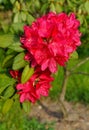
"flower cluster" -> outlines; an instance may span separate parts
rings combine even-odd
[[[35,21],[33,22],[31,26],[24,26],[24,35],[20,38],[22,46],[26,51],[25,60],[27,60],[30,66],[34,68],[34,73],[26,83],[18,83],[16,89],[17,87],[18,92],[20,95],[20,102],[22,102],[26,100],[28,100],[34,103],[36,100],[40,99],[40,96],[48,96],[48,92],[51,86],[50,83],[53,79],[51,76],[51,74],[56,72],[57,70],[57,66],[59,65],[64,66],[65,64],[68,60],[70,56],[70,54],[74,52],[81,43],[80,40],[81,33],[79,32],[78,28],[80,24],[80,22],[75,18],[75,14],[72,13],[68,16],[67,14],[63,13],[58,14],[51,12],[39,18]]]
[[[34,103],[36,100],[40,99],[41,96],[48,96],[48,94],[50,87],[51,87],[50,82],[54,80],[53,79],[50,75],[50,72],[47,70],[43,72],[39,69],[41,68],[37,68],[33,75],[31,77],[26,83],[22,84],[21,83],[17,84],[17,85],[16,89],[20,91],[18,92],[20,95],[20,102],[23,102],[24,100],[28,100]]]
[[[53,79],[51,76],[51,72],[47,69],[45,71],[41,71],[40,67],[36,67],[34,72],[27,82],[23,83],[21,83],[21,73],[18,71],[12,71],[11,69],[10,73],[12,76],[14,78],[18,80],[18,84],[17,84],[16,88],[18,91],[19,96],[20,94],[20,102],[25,102],[23,101],[28,100],[32,102],[33,104],[36,100],[40,99],[41,96],[48,96],[49,91],[50,87],[51,87],[50,82],[54,80]]]
[[[75,51],[78,45],[79,46],[81,44],[80,39],[80,33],[78,30],[80,23],[79,21],[75,19],[75,15],[73,13],[69,16],[64,13],[56,14],[51,12],[46,15],[39,18],[34,22],[33,21],[32,26],[24,26],[24,35],[25,36],[21,37],[21,42],[23,46],[27,51],[27,55],[26,55],[25,59],[31,61],[32,65],[33,66],[40,65],[42,71],[46,70],[47,68],[53,73],[57,71],[57,64],[64,66],[65,64],[65,62],[67,62],[71,53]]]

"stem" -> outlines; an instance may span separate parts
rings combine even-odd
[[[81,61],[73,67],[70,71],[73,71],[88,61],[89,61],[89,57],[85,58],[85,59]]]
[[[64,101],[65,99],[66,89],[69,76],[70,73],[69,72],[66,67],[65,69],[64,67],[64,77],[62,87],[62,91],[60,97],[61,101]]]
[[[64,66],[64,77],[62,85],[62,91],[59,98],[59,104],[62,111],[64,117],[66,117],[68,114],[65,102],[65,97],[67,85],[69,76],[73,73],[71,72],[76,73],[76,72],[73,71],[82,65],[86,62],[89,61],[89,57],[88,57],[86,58],[85,59],[81,61],[77,64],[70,70],[67,69],[67,65],[65,68]],[[78,73],[78,74],[82,74],[89,75],[87,73],[79,72]]]
[[[70,73],[67,69],[67,67],[65,67],[64,70],[64,77],[62,87],[62,91],[60,95],[59,101],[61,110],[62,110],[64,118],[65,117],[68,115],[67,112],[67,111],[65,103],[65,97],[67,85],[68,80]]]
[[[89,73],[85,72],[74,72],[70,71],[71,74],[79,74],[89,76]]]

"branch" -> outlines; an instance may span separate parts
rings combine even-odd
[[[89,60],[89,57],[85,58],[85,59],[81,61],[77,64],[70,70],[67,69],[67,66],[64,67],[64,77],[62,85],[62,91],[59,98],[59,104],[63,113],[63,114],[65,118],[68,114],[66,107],[65,101],[65,97],[67,85],[69,76],[73,73],[74,74],[80,74],[89,75],[88,73],[82,72],[74,72],[75,69],[79,67],[83,64]]]
[[[85,58],[85,59],[81,61],[73,67],[70,71],[73,71],[88,61],[89,61],[89,57]]]
[[[70,71],[70,74],[80,74],[84,75],[89,76],[89,73],[83,72],[76,72]]]
[[[63,101],[65,100],[65,95],[66,91],[67,83],[70,73],[67,69],[68,68],[64,68],[64,77],[62,85],[62,91],[60,96],[60,100]]]
[[[62,111],[63,112],[63,116],[66,117],[67,117],[68,114],[67,111],[65,103],[65,97],[67,85],[68,79],[70,75],[70,73],[67,69],[67,65],[65,68],[64,66],[64,77],[62,85],[62,91],[59,98],[59,104]]]

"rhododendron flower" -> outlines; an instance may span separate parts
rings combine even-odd
[[[30,53],[26,53],[25,57],[24,58],[26,61],[31,62],[31,66],[34,67],[37,65],[37,64],[32,54]]]
[[[10,74],[13,78],[18,80],[19,83],[21,79],[21,72],[20,72],[17,70],[10,70],[9,74],[10,72]]]
[[[58,14],[51,12],[39,18],[34,22],[33,21],[32,26],[24,26],[24,34],[21,38],[21,42],[23,47],[27,50],[27,54],[25,57],[27,60],[28,58],[31,63],[31,65],[35,67],[37,65],[41,66],[41,70],[43,71],[47,69],[47,68],[53,73],[57,71],[57,64],[64,66],[65,64],[68,60],[70,56],[70,54],[74,52],[77,48],[81,44],[80,39],[81,34],[78,29],[80,22],[75,18],[75,14],[73,13],[72,13],[68,16],[67,14],[63,13]]]
[[[50,75],[51,73],[50,74],[49,70],[41,71],[40,68],[37,68],[35,72],[27,82],[23,84],[21,83],[17,84],[16,89],[17,87],[18,93],[19,95],[20,93],[20,102],[25,102],[23,101],[28,100],[34,103],[36,100],[40,99],[41,96],[48,96],[48,94],[50,87],[51,87],[50,82],[54,80],[53,79]]]
[[[10,70],[10,73],[13,78],[18,78],[19,72],[20,71],[15,70],[14,72],[14,70]]]

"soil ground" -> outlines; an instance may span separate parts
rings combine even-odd
[[[47,98],[46,100],[43,100],[39,103],[37,103],[33,105],[32,106],[30,114],[30,118],[33,117],[37,118],[40,122],[45,123],[49,123],[54,122],[54,130],[89,130],[89,105],[86,106],[86,105],[78,103],[75,104],[73,103],[66,102],[66,105],[68,113],[68,117],[64,118],[63,117],[62,113],[60,112],[60,108],[57,101],[53,101]]]

